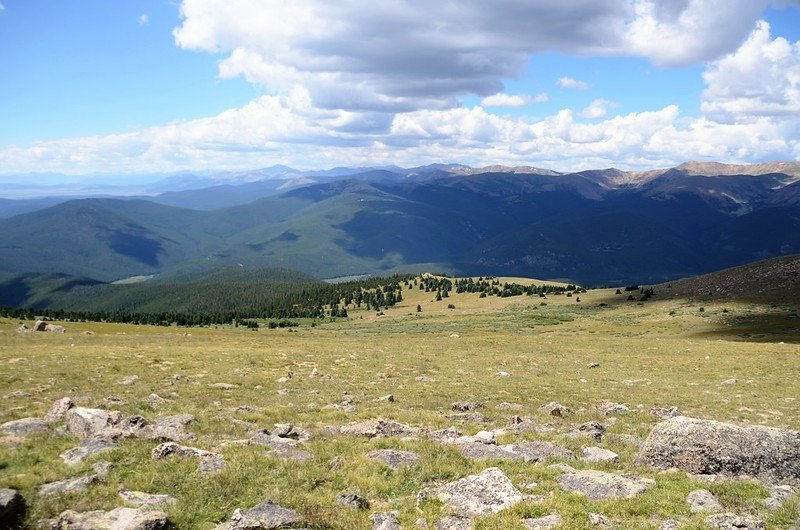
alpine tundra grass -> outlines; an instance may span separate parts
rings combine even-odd
[[[657,528],[663,519],[680,519],[683,528],[704,528],[704,514],[691,514],[685,495],[700,487],[711,491],[728,512],[760,514],[770,528],[788,528],[800,522],[800,502],[796,495],[776,511],[764,510],[765,486],[745,480],[704,483],[682,472],[661,472],[633,465],[637,444],[659,420],[647,412],[652,407],[675,407],[685,416],[800,429],[800,338],[797,300],[773,306],[750,303],[664,299],[661,288],[643,304],[604,289],[566,295],[494,297],[452,293],[441,301],[421,290],[405,289],[403,303],[381,314],[353,309],[347,318],[287,329],[177,328],[66,322],[67,333],[15,333],[19,321],[0,320],[0,422],[44,415],[54,400],[69,395],[77,405],[117,410],[149,419],[187,412],[197,420],[186,428],[198,438],[185,444],[225,454],[226,468],[216,475],[199,474],[196,459],[154,461],[149,454],[157,441],[124,439],[116,450],[95,456],[76,468],[64,465],[58,455],[79,443],[73,436],[50,432],[0,444],[0,486],[19,489],[28,503],[28,525],[66,510],[108,510],[120,505],[119,488],[174,495],[178,502],[165,509],[176,529],[211,529],[238,508],[249,508],[268,498],[301,514],[309,528],[352,529],[371,528],[370,512],[397,511],[403,528],[413,528],[421,518],[430,529],[447,510],[437,499],[418,496],[419,491],[498,466],[523,493],[540,496],[499,513],[477,519],[477,529],[523,529],[522,519],[559,513],[564,529],[587,528],[590,512],[605,515],[619,528]],[[529,438],[555,441],[579,454],[583,445],[598,445],[619,453],[620,463],[568,462],[576,468],[626,472],[655,479],[656,485],[633,499],[594,501],[560,489],[557,471],[545,465],[501,460],[476,461],[465,458],[456,449],[424,437],[369,439],[337,434],[330,428],[373,417],[437,430],[453,425],[465,435],[508,425],[514,415],[552,428],[543,432],[500,435],[500,444]],[[277,459],[258,446],[219,445],[226,441],[247,438],[253,429],[270,428],[276,423],[291,423],[314,434],[304,447],[311,455],[306,461]],[[82,474],[101,458],[113,464],[105,481],[68,496],[37,496],[38,485]],[[405,449],[421,455],[418,465],[394,470],[364,456],[377,448]],[[453,401],[482,402],[483,423],[461,423],[447,418]],[[569,435],[578,425],[593,420],[603,423],[608,431],[600,443]],[[369,499],[370,510],[357,510],[334,502],[343,490]],[[632,413],[604,417],[595,407],[603,400],[626,404]],[[540,411],[541,406],[554,400],[575,411],[557,418]],[[165,399],[158,405],[144,400],[152,393]],[[236,385],[217,389],[215,382]],[[380,400],[391,393],[395,401]]]

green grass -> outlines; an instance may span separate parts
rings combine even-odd
[[[198,475],[194,461],[151,461],[149,454],[155,442],[127,439],[117,451],[98,456],[114,463],[107,482],[67,498],[41,499],[34,494],[38,484],[79,474],[90,468],[90,462],[75,470],[63,465],[57,455],[78,442],[64,435],[36,436],[17,448],[0,446],[0,487],[18,487],[29,502],[29,521],[56,515],[65,509],[109,509],[118,505],[117,487],[175,495],[180,502],[166,511],[177,528],[211,528],[238,507],[247,508],[269,498],[303,513],[310,528],[370,528],[369,513],[396,509],[405,528],[422,516],[431,526],[444,512],[438,500],[416,503],[418,491],[497,465],[518,485],[536,481],[536,488],[524,492],[546,496],[542,503],[529,502],[478,521],[478,529],[521,529],[521,518],[560,513],[567,529],[586,528],[589,511],[605,514],[622,528],[657,528],[659,519],[679,517],[687,528],[703,528],[702,516],[689,514],[686,493],[701,486],[716,494],[726,509],[745,513],[759,510],[766,492],[762,486],[744,481],[706,485],[679,473],[661,473],[632,466],[636,447],[610,437],[599,444],[620,454],[621,465],[591,466],[573,462],[573,466],[631,472],[657,480],[655,488],[632,500],[594,502],[559,490],[556,473],[544,466],[514,462],[472,462],[448,447],[423,438],[370,440],[330,435],[323,428],[381,416],[417,426],[447,427],[450,403],[461,400],[482,401],[487,428],[503,427],[514,413],[552,426],[553,432],[503,437],[503,443],[520,438],[552,440],[578,451],[587,441],[566,436],[577,424],[596,419],[608,424],[608,433],[645,436],[657,421],[646,412],[652,406],[676,406],[686,415],[800,429],[800,345],[791,342],[784,323],[758,328],[758,322],[772,322],[770,314],[791,315],[793,306],[703,302],[704,312],[681,299],[630,303],[608,291],[591,291],[579,297],[551,296],[543,307],[537,297],[479,298],[477,294],[457,294],[437,303],[429,293],[406,289],[404,303],[378,317],[375,312],[350,311],[350,318],[313,327],[253,331],[228,327],[187,329],[67,322],[67,334],[16,334],[17,321],[0,320],[0,396],[21,389],[32,396],[3,399],[0,422],[45,414],[53,400],[67,395],[83,406],[104,406],[104,398],[112,394],[126,402],[115,409],[149,418],[187,412],[198,418],[188,429],[199,437],[191,445],[212,450],[224,441],[248,437],[233,418],[268,428],[277,422],[289,422],[317,433],[306,445],[312,456],[306,462],[285,462],[265,455],[258,446],[224,448],[227,468],[217,476]],[[419,466],[394,471],[364,457],[368,450],[391,447],[416,451],[422,456]],[[788,528],[800,512],[796,498],[778,511],[764,514],[770,528]],[[612,424],[593,409],[602,399],[625,403],[635,411]],[[365,512],[352,511],[333,502],[341,491],[351,491],[369,498],[373,508]],[[552,400],[577,410],[564,419],[546,417],[537,409]],[[730,321],[745,316],[763,337],[749,341]],[[351,395],[358,409],[353,414],[325,407]],[[156,411],[141,400],[154,392],[170,401]],[[209,388],[216,381],[239,384],[233,391]],[[476,424],[455,425],[471,435],[483,426]],[[116,383],[131,374],[139,377],[131,386]],[[374,401],[389,392],[395,395],[395,403]],[[520,411],[501,408],[502,402],[519,404]],[[287,383],[277,382],[290,371],[294,375]],[[308,378],[314,367],[322,377]],[[736,385],[719,384],[734,377]],[[253,411],[236,410],[247,404]]]

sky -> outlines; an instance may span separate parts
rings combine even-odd
[[[492,0],[385,0],[225,0],[0,0],[0,175],[53,172],[72,176],[111,175],[123,180],[133,175],[185,171],[243,170],[282,164],[303,169],[394,164],[406,167],[432,163],[532,165],[564,171],[594,168],[648,169],[697,160],[744,163],[800,159],[800,0]]]

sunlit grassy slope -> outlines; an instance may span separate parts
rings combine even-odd
[[[731,301],[700,303],[654,296],[647,302],[628,301],[613,289],[546,297],[479,298],[478,294],[455,294],[436,302],[435,294],[406,288],[403,303],[379,316],[374,311],[352,310],[347,319],[288,330],[228,328],[165,328],[66,322],[67,334],[14,333],[19,321],[0,321],[0,396],[20,389],[32,396],[3,399],[0,422],[44,414],[54,399],[69,395],[80,405],[109,407],[103,400],[113,394],[125,403],[114,408],[149,418],[178,413],[194,414],[198,421],[188,428],[199,436],[191,445],[213,450],[222,441],[248,437],[240,419],[267,429],[277,422],[290,422],[318,433],[307,445],[312,457],[303,463],[268,458],[258,446],[223,448],[228,466],[219,476],[198,475],[195,461],[153,462],[148,454],[156,442],[128,440],[116,451],[102,455],[114,464],[107,482],[66,498],[42,501],[35,494],[36,485],[82,472],[62,465],[57,454],[77,444],[75,439],[59,435],[33,437],[17,448],[0,446],[0,487],[18,487],[30,502],[30,521],[67,510],[109,509],[120,504],[118,486],[177,496],[179,503],[167,511],[177,528],[211,528],[238,507],[249,507],[268,497],[303,514],[310,528],[370,528],[369,512],[397,510],[406,529],[422,517],[432,528],[443,506],[430,500],[417,507],[416,495],[421,489],[496,465],[505,471],[515,484],[538,483],[526,492],[545,495],[545,501],[527,503],[478,522],[478,529],[521,528],[521,518],[559,512],[567,529],[587,528],[587,512],[604,513],[622,528],[657,528],[659,519],[681,517],[690,528],[703,528],[701,515],[690,515],[685,494],[698,487],[710,488],[730,511],[755,511],[766,494],[764,487],[748,482],[701,484],[681,473],[658,473],[631,465],[636,447],[610,435],[600,444],[621,454],[621,464],[593,468],[627,471],[657,479],[657,487],[636,499],[592,502],[560,490],[553,470],[534,464],[468,461],[453,449],[425,439],[371,441],[327,434],[321,428],[379,416],[418,426],[447,427],[450,403],[463,400],[484,402],[485,424],[455,424],[466,434],[506,425],[513,414],[552,424],[554,432],[521,436],[554,440],[576,450],[590,442],[565,435],[577,425],[596,418],[607,425],[610,433],[644,437],[658,420],[646,413],[652,406],[675,406],[686,415],[800,429],[800,302],[764,305]],[[369,450],[387,446],[420,452],[420,466],[394,472],[364,457]],[[333,502],[340,491],[353,491],[370,499],[373,509],[360,513]],[[613,422],[597,413],[593,406],[604,399],[627,404],[635,411]],[[787,528],[800,513],[796,500],[768,516],[769,528]],[[564,419],[545,416],[538,407],[555,400],[577,411]],[[351,395],[357,410],[350,413],[325,407],[341,401]],[[142,400],[153,392],[169,401],[156,411]],[[208,387],[218,382],[238,384],[232,391]],[[117,383],[131,374],[139,377],[131,386]],[[390,392],[396,402],[375,401]],[[331,461],[340,456],[341,468],[333,470]],[[314,368],[321,377],[308,377]]]

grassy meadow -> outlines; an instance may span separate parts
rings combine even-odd
[[[225,441],[248,438],[248,427],[271,428],[274,423],[291,423],[315,433],[306,446],[312,457],[305,461],[285,461],[266,455],[264,446],[223,447],[227,466],[219,475],[199,475],[196,460],[151,461],[153,441],[125,439],[117,450],[99,455],[76,469],[64,465],[57,455],[79,443],[75,438],[59,434],[33,435],[17,446],[0,445],[0,487],[18,488],[26,498],[30,522],[68,510],[110,509],[121,504],[118,487],[176,496],[179,502],[166,510],[176,529],[210,529],[229,518],[235,507],[248,508],[268,498],[301,512],[310,528],[350,529],[371,528],[370,512],[396,510],[405,529],[422,517],[430,529],[445,512],[437,500],[416,501],[418,491],[496,465],[524,492],[544,497],[476,521],[478,529],[522,529],[522,518],[559,513],[566,529],[587,528],[588,512],[604,513],[620,528],[657,528],[661,519],[680,519],[684,528],[703,528],[703,515],[691,515],[685,494],[702,486],[711,490],[729,512],[762,512],[769,528],[789,528],[800,520],[798,496],[777,511],[766,513],[760,505],[768,493],[760,483],[742,481],[703,484],[678,471],[664,473],[632,466],[637,446],[622,434],[644,438],[659,420],[648,413],[649,408],[676,406],[683,415],[800,429],[800,300],[776,305],[667,299],[662,289],[646,303],[631,302],[611,289],[564,295],[479,298],[477,294],[455,294],[436,302],[434,293],[405,288],[402,303],[378,316],[374,311],[350,310],[349,318],[286,329],[175,328],[68,322],[66,334],[16,333],[19,321],[0,321],[0,422],[45,414],[54,400],[68,395],[80,406],[107,408],[152,419],[178,413],[194,414],[198,420],[186,429],[199,437],[183,444],[213,450]],[[473,461],[431,439],[365,439],[333,434],[324,428],[377,417],[430,428],[456,427],[465,434],[506,426],[514,414],[553,427],[549,432],[502,436],[501,443],[522,439],[550,439],[577,451],[594,441],[568,436],[581,423],[597,419],[609,428],[600,445],[620,454],[620,465],[569,463],[575,467],[630,472],[656,479],[657,486],[630,500],[592,501],[559,489],[556,471],[541,465],[504,461]],[[101,458],[113,462],[107,481],[66,497],[40,498],[35,493],[39,484],[80,474]],[[400,448],[418,452],[422,458],[416,467],[393,470],[364,457],[375,448]],[[485,423],[455,423],[447,418],[452,401],[482,401]],[[372,508],[359,512],[333,501],[344,490],[369,498]],[[634,412],[613,418],[600,415],[594,405],[605,400],[627,404]],[[554,400],[576,411],[562,419],[546,416],[538,407]],[[155,409],[143,399],[153,392],[168,401]],[[350,398],[357,409],[352,413],[329,406]],[[233,383],[238,387],[226,390],[209,387],[214,383]],[[122,400],[112,406],[103,401],[111,395]],[[391,393],[395,402],[377,400]]]

